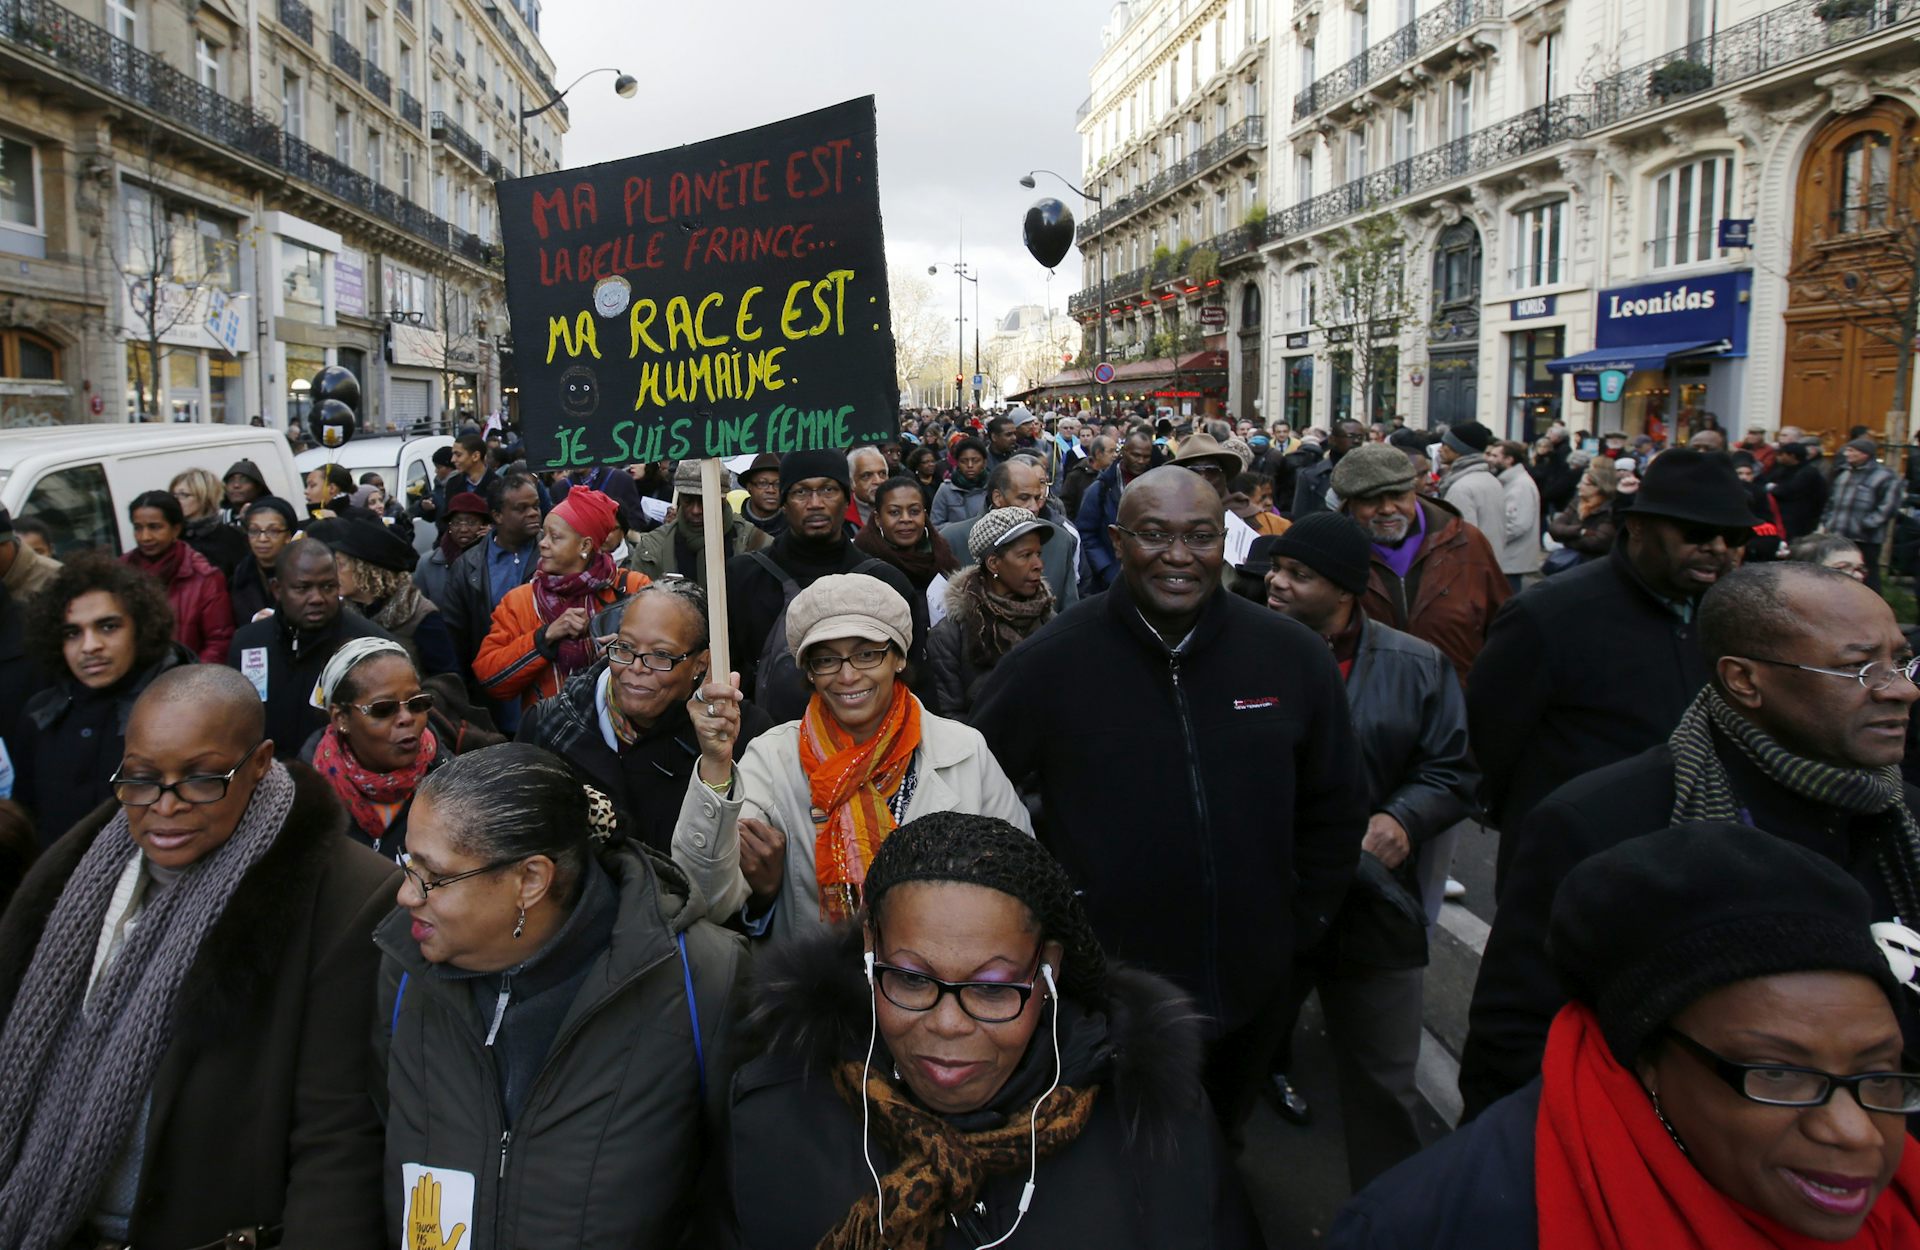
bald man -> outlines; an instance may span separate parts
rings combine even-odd
[[[974,722],[1015,784],[1039,788],[1042,838],[1084,888],[1088,915],[1109,952],[1175,979],[1213,1020],[1206,1083],[1230,1136],[1245,1116],[1282,1019],[1292,961],[1325,932],[1353,873],[1368,818],[1342,680],[1327,644],[1304,625],[1229,594],[1221,587],[1225,526],[1222,500],[1205,478],[1170,465],[1143,474],[1126,490],[1110,535],[1122,572],[1112,589],[1078,604],[1003,659],[987,679],[974,708]],[[1099,675],[1070,701],[1044,697],[1055,675],[1070,668]]]
[[[253,685],[232,669],[194,664],[172,670],[153,681],[131,709],[112,802],[86,817],[44,854],[0,923],[0,1047],[34,1074],[21,1111],[20,1146],[0,1194],[0,1228],[42,1227],[53,1244],[221,1245],[236,1233],[287,1229],[287,1246],[373,1246],[382,1242],[380,1128],[366,1063],[379,955],[366,937],[393,906],[398,869],[345,837],[345,813],[328,784],[306,767],[276,763]],[[76,922],[95,961],[73,963]],[[245,1131],[236,1131],[236,1098],[245,1101]]]

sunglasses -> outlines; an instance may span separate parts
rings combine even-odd
[[[428,712],[434,707],[435,697],[432,692],[423,692],[406,700],[385,699],[366,704],[349,704],[369,719],[380,721],[392,719],[404,707],[408,713],[418,716]]]
[[[1717,537],[1722,538],[1729,547],[1744,545],[1752,536],[1752,527],[1720,527],[1697,524],[1680,524],[1677,529],[1683,541],[1691,545],[1700,546],[1709,545]]]

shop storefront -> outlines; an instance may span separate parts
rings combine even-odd
[[[1303,431],[1313,426],[1312,415],[1314,367],[1313,355],[1289,355],[1284,361],[1285,378],[1282,411],[1282,420],[1294,431]],[[1286,347],[1290,352],[1309,348],[1310,332],[1294,332],[1286,336]]]
[[[1592,403],[1593,429],[1645,435],[1680,446],[1711,417],[1724,429],[1737,424],[1745,380],[1752,272],[1745,270],[1665,280],[1600,291],[1596,319],[1596,349],[1546,362],[1551,374],[1575,376],[1575,399]]]
[[[1518,326],[1507,333],[1507,419],[1505,436],[1530,445],[1561,417],[1563,383],[1549,366],[1565,354],[1565,329],[1562,325],[1528,324],[1538,319],[1543,321],[1556,315],[1556,296],[1546,295],[1511,301],[1509,317]]]

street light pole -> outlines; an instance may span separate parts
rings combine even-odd
[[[584,73],[544,103],[532,109],[527,108],[523,82],[519,85],[517,177],[525,175],[526,135],[526,121],[542,114],[559,105],[570,91],[587,78],[599,73],[610,72],[617,74],[614,89],[619,98],[630,99],[637,93],[638,80],[615,67],[601,67]]]
[[[979,335],[979,278],[976,272],[961,261],[947,264],[956,275],[957,314],[956,355],[956,407],[965,408],[965,387],[958,384],[960,377],[965,371],[965,319],[964,312],[965,282],[974,283],[976,299],[974,373],[979,376],[981,361]],[[928,266],[928,275],[937,275],[941,265],[937,263]],[[975,407],[980,406],[981,392],[975,387]]]
[[[1097,229],[1093,235],[1098,257],[1098,281],[1096,335],[1096,363],[1106,363],[1107,355],[1106,258],[1104,243]],[[1037,168],[1019,179],[1020,185],[1033,190],[1037,185],[1034,175],[1044,173],[1054,178],[1084,200],[1093,204],[1097,216],[1103,209],[1103,197],[1084,190],[1054,171]],[[1101,415],[1107,415],[1108,402],[1108,386],[1104,383],[1099,385]]]

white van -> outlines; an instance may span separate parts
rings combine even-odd
[[[300,514],[305,512],[305,494],[289,445],[281,432],[263,427],[172,423],[136,425],[100,424],[6,430],[0,437],[0,502],[15,516],[35,517],[49,527],[56,556],[96,547],[119,554],[134,547],[128,506],[135,497],[149,490],[167,491],[175,474],[202,467],[219,477],[238,459],[256,463],[271,493],[289,501]]]
[[[429,435],[417,437],[391,436],[356,438],[337,450],[314,446],[296,455],[295,466],[303,477],[313,469],[337,462],[348,470],[357,486],[363,473],[371,471],[381,474],[389,498],[409,504],[419,497],[415,489],[431,490],[435,483],[432,457],[441,447],[451,447],[455,439],[449,435]],[[415,548],[423,555],[432,550],[438,534],[432,523],[415,525]]]

